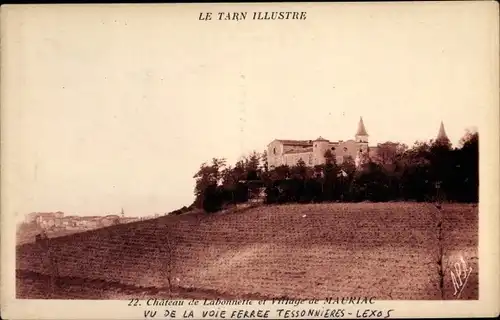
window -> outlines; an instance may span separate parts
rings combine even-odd
[[[334,151],[335,151],[335,147],[331,147],[331,150]]]
[[[348,149],[347,148],[347,147],[344,147],[343,149],[346,153]]]
[[[273,154],[276,154],[276,148],[273,149]]]

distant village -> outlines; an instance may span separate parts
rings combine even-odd
[[[31,224],[34,223],[42,229],[48,229],[61,228],[70,230],[75,229],[79,230],[84,229],[93,229],[123,223],[137,221],[141,218],[135,217],[125,217],[123,210],[122,210],[121,214],[112,214],[104,216],[80,216],[72,215],[66,216],[62,211],[54,212],[35,212],[31,213],[26,216],[25,223]]]
[[[131,217],[125,216],[123,208],[120,214],[110,214],[102,216],[89,216],[65,215],[65,213],[60,211],[56,212],[34,212],[27,214],[24,221],[18,226],[17,235],[18,244],[26,243],[35,241],[35,237],[41,233],[46,234],[49,238],[72,234],[120,224],[132,223],[132,222],[158,218],[161,214],[157,214],[141,217]]]

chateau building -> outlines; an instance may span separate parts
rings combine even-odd
[[[338,164],[342,163],[348,158],[352,158],[358,167],[362,155],[366,154],[371,157],[377,153],[378,146],[369,146],[369,136],[365,127],[362,117],[360,117],[357,130],[354,136],[354,139],[346,140],[331,141],[323,138],[321,136],[314,140],[287,140],[277,139],[268,144],[267,148],[268,162],[270,168],[274,168],[283,165],[293,166],[301,159],[309,166],[320,165],[326,163],[325,153],[329,150]],[[436,141],[449,141],[444,128],[442,121]]]
[[[314,140],[285,140],[277,139],[268,144],[268,161],[270,168],[276,167],[282,165],[295,165],[301,159],[309,166],[320,165],[326,163],[325,154],[329,149],[338,164],[343,163],[346,159],[350,157],[354,160],[356,164],[359,164],[360,156],[364,153],[372,153],[376,152],[376,147],[369,146],[368,141],[369,136],[365,127],[362,117],[361,117],[358,124],[358,127],[353,139],[345,141],[341,140],[335,141],[330,141],[321,137]]]

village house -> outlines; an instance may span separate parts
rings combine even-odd
[[[102,216],[83,216],[85,217],[81,217],[79,221],[79,226],[80,226],[86,229],[95,229],[101,227],[100,221],[102,218]]]
[[[120,216],[116,215],[108,215],[106,216],[101,218],[100,221],[100,222],[103,227],[119,224],[121,219]]]
[[[105,216],[75,216],[77,215],[64,216],[64,212],[33,212],[26,215],[23,223],[21,224],[22,232],[18,233],[18,239],[19,243],[25,243],[33,241],[33,239],[42,237],[43,235],[51,237],[56,237],[105,227],[123,223],[128,223],[138,221],[140,217],[125,217],[123,208],[121,214],[109,214]]]
[[[36,223],[40,227],[44,229],[61,226],[62,224],[62,220],[64,216],[63,212],[57,211],[59,212],[39,212],[31,213],[27,215],[26,222],[31,223]]]
[[[124,217],[120,219],[120,223],[129,223],[138,221],[141,219],[138,217]]]
[[[78,216],[66,216],[62,218],[62,226],[65,227],[76,227],[78,226],[78,222],[79,218]]]

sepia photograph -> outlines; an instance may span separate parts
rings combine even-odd
[[[403,3],[378,11],[379,4],[278,4],[128,6],[112,5],[26,5],[2,7],[2,99],[2,261],[9,253],[9,288],[5,287],[6,270],[2,274],[3,291],[13,289],[15,301],[44,300],[144,300],[148,306],[171,306],[182,300],[201,300],[204,305],[223,306],[233,301],[266,300],[285,305],[318,299],[337,307],[382,301],[479,301],[481,262],[485,258],[479,221],[498,221],[498,207],[481,204],[496,193],[487,191],[499,166],[487,151],[498,139],[498,52],[498,17],[487,13],[493,3],[475,4],[466,1],[456,5]],[[491,174],[481,174],[487,165]]]

